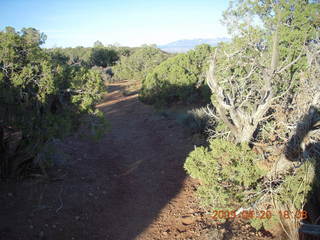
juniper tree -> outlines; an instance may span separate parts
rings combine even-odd
[[[207,77],[208,84],[211,88],[214,110],[210,110],[210,114],[224,123],[231,132],[236,142],[250,142],[259,124],[269,116],[271,106],[275,101],[291,91],[299,82],[299,75],[307,69],[306,59],[307,47],[313,41],[318,41],[316,33],[319,28],[317,24],[319,17],[319,4],[301,0],[262,1],[258,0],[253,1],[241,0],[231,4],[229,8],[224,15],[224,20],[234,38],[232,42],[223,44],[218,47],[211,62]]]

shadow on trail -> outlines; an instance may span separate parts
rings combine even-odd
[[[183,164],[187,155],[193,148],[183,128],[173,120],[163,118],[155,113],[152,108],[139,102],[137,95],[123,96],[121,92],[121,86],[112,86],[104,101],[98,106],[106,115],[106,119],[110,122],[111,128],[102,139],[96,142],[77,136],[73,136],[63,140],[59,146],[69,157],[65,164],[53,167],[55,177],[47,180],[35,179],[20,183],[0,184],[0,239],[40,239],[53,240],[60,239],[121,240],[140,239],[141,234],[156,220],[160,212],[182,189],[186,175],[183,169]]]
[[[100,109],[104,111],[112,127],[111,132],[105,136],[113,139],[111,146],[104,146],[111,149],[106,154],[105,159],[110,162],[106,164],[113,168],[110,193],[108,199],[106,199],[105,206],[96,220],[99,224],[104,223],[107,237],[109,239],[134,239],[146,229],[157,217],[166,204],[180,192],[185,178],[185,173],[183,169],[183,164],[187,155],[192,149],[192,145],[187,141],[182,128],[173,120],[171,121],[153,113],[152,108],[139,102],[136,95],[124,99],[123,101],[109,100],[107,106],[102,105]]]

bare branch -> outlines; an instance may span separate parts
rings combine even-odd
[[[292,61],[288,64],[279,70],[275,72],[278,74],[282,73],[284,71],[289,68],[293,65],[301,58],[303,52],[302,50],[296,59]]]

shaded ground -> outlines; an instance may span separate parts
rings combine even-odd
[[[7,240],[24,239],[104,239],[119,240],[142,239],[241,239],[263,239],[263,233],[255,233],[245,225],[237,225],[236,232],[228,231],[233,227],[228,225],[226,230],[214,224],[208,215],[198,207],[194,193],[196,182],[186,177],[182,166],[187,155],[193,148],[192,140],[182,127],[173,119],[167,119],[158,114],[150,107],[139,102],[136,94],[123,96],[121,90],[122,86],[112,85],[103,103],[98,106],[106,115],[111,125],[111,129],[100,141],[96,142],[74,136],[58,144],[60,150],[69,156],[67,161],[57,161],[61,165],[51,173],[51,180],[44,180],[40,178],[16,183],[1,183],[0,188],[0,239]],[[206,232],[210,233],[210,238],[206,238]]]

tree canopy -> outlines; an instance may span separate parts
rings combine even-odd
[[[229,7],[225,14],[225,22],[229,23],[230,32],[234,34],[234,38],[232,42],[221,45],[217,50],[212,61],[208,79],[213,93],[212,100],[217,116],[228,126],[235,137],[240,137],[239,141],[249,142],[259,123],[275,102],[288,88],[292,89],[299,84],[300,74],[306,71],[308,45],[318,38],[317,33],[319,28],[315,23],[319,6],[305,1],[280,1],[276,2],[254,1],[239,1]],[[254,25],[252,19],[259,19],[262,25]]]

